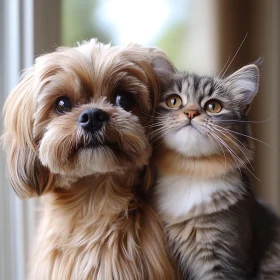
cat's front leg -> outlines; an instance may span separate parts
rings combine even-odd
[[[169,231],[169,235],[175,237],[174,247],[174,254],[179,256],[179,264],[183,269],[184,279],[193,280],[252,280],[253,268],[252,258],[250,257],[252,237],[252,231],[250,225],[250,217],[242,209],[242,203],[240,202],[230,209],[199,217],[177,225],[173,227],[173,232]]]
[[[184,269],[183,278],[185,280],[252,280],[247,274],[246,269],[241,266],[238,260],[230,260],[222,255],[217,254],[213,251],[205,250],[205,253],[207,251],[208,258],[201,251],[201,256],[194,260],[192,265],[190,264],[183,264]]]

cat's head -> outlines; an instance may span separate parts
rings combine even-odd
[[[259,70],[257,64],[251,64],[242,68],[225,78],[201,76],[179,72],[159,66],[155,68],[162,80],[164,86],[164,90],[161,96],[161,100],[157,109],[157,115],[154,133],[154,138],[159,140],[162,145],[182,155],[189,157],[195,157],[208,156],[226,153],[237,159],[237,157],[244,158],[244,153],[246,156],[246,150],[251,150],[252,144],[250,141],[250,127],[247,121],[247,116],[250,105],[258,90],[259,76]]]

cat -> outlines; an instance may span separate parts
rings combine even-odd
[[[273,280],[280,279],[280,219],[268,206],[258,201],[253,192],[251,180],[252,175],[251,166],[254,150],[250,125],[247,116],[251,103],[257,92],[259,81],[259,72],[258,63],[247,65],[225,78],[202,76],[180,72],[165,65],[163,61],[154,60],[154,68],[160,77],[164,88],[157,110],[153,135],[156,147],[153,161],[158,173],[157,183],[155,189],[155,199],[156,207],[164,223],[166,232],[172,252],[178,261],[183,279],[194,280],[220,280],[265,279]]]

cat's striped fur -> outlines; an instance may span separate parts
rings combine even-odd
[[[244,67],[225,79],[206,77],[184,73],[173,73],[173,69],[167,69],[155,62],[155,68],[161,77],[165,88],[157,111],[158,115],[154,133],[157,144],[154,161],[158,171],[158,181],[156,189],[156,201],[158,210],[165,224],[166,231],[173,253],[177,257],[184,279],[193,280],[217,280],[222,279],[233,280],[252,279],[273,280],[280,279],[280,225],[279,218],[266,206],[258,201],[253,194],[250,178],[253,174],[250,165],[253,158],[253,148],[250,127],[247,117],[248,108],[257,91],[259,70],[257,66],[253,64]],[[205,106],[209,100],[218,100],[223,109],[217,114],[207,112]],[[175,93],[183,101],[180,107],[171,109],[167,105],[166,100]],[[196,116],[190,120],[185,113],[190,109],[196,111]]]

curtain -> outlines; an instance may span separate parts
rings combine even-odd
[[[261,56],[265,59],[261,67],[259,92],[253,103],[250,115],[250,120],[258,121],[271,119],[263,123],[253,124],[253,133],[255,137],[269,144],[270,148],[258,142],[255,143],[256,149],[254,165],[255,169],[255,174],[261,181],[254,180],[254,184],[256,191],[260,197],[273,205],[280,214],[280,187],[279,152],[280,138],[279,125],[280,117],[279,113],[280,89],[280,1],[274,0],[268,0],[264,1],[258,0],[229,0],[225,1],[219,0],[214,1],[217,9],[218,21],[217,25],[219,37],[219,69],[223,67],[229,58],[232,58],[247,34],[247,36],[240,50],[233,61],[227,72],[230,73],[242,66],[254,61]]]

